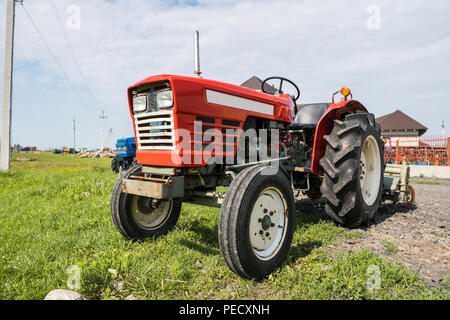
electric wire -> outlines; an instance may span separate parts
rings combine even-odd
[[[79,98],[88,109],[92,110],[89,105],[75,87],[59,61],[46,40],[32,17],[22,2],[20,3],[32,25],[47,49],[55,63],[73,91]],[[98,111],[102,110],[98,106],[95,99],[78,62],[74,53],[72,46],[71,46],[66,33],[63,26],[61,17],[53,0],[49,0],[54,9],[59,25],[63,31],[63,35],[70,52],[80,74],[82,80],[88,92],[91,97],[95,107]],[[106,118],[108,125],[109,123],[109,118]]]
[[[86,78],[75,55],[72,45],[70,43],[66,30],[65,30],[63,21],[55,3],[54,0],[49,0],[50,4],[53,8],[55,15],[57,21],[61,30],[68,48],[74,61],[79,73],[82,80],[87,90],[87,91],[92,99],[94,105],[99,112],[103,112],[105,110],[100,109],[94,96],[91,89],[86,80]],[[109,118],[106,118],[106,123],[110,124]]]
[[[45,39],[42,33],[39,29],[35,22],[26,8],[22,2],[21,5],[28,18],[42,41],[49,52],[55,63],[69,84],[71,88],[74,92],[80,99],[87,108],[90,109],[89,105],[77,90],[60,63],[51,49],[49,45]]]
[[[97,109],[98,111],[102,111],[98,106],[95,97],[94,97],[90,88],[88,84],[76,57],[73,49],[71,45],[66,32],[64,26],[63,22],[56,5],[54,1],[55,0],[49,0],[50,4],[53,8],[55,15],[56,19],[61,30],[68,48],[74,61],[81,78],[87,90],[87,91],[92,99],[94,105]]]

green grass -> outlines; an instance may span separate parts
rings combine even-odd
[[[387,252],[393,254],[397,253],[399,250],[394,244],[390,242],[385,239],[382,242],[382,243],[385,247]]]
[[[443,183],[438,181],[422,180],[410,180],[410,183],[413,184],[419,184],[436,185],[440,185],[445,183]]]
[[[244,280],[235,275],[226,266],[219,251],[217,235],[219,209],[184,204],[177,227],[169,234],[156,240],[133,242],[125,240],[114,228],[109,214],[109,199],[118,176],[109,169],[109,159],[79,159],[73,156],[46,154],[20,154],[20,157],[35,158],[33,162],[12,161],[12,171],[0,175],[0,299],[43,299],[50,290],[67,287],[67,268],[75,264],[81,271],[81,286],[78,291],[90,299],[122,299],[132,294],[139,299],[386,299],[449,299],[449,290],[430,289],[413,274],[400,265],[390,263],[367,250],[333,255],[325,246],[339,238],[359,237],[358,233],[336,226],[309,213],[297,213],[297,227],[289,257],[280,269],[262,281]],[[368,269],[371,265],[380,269],[380,289],[368,289],[366,284],[371,275]]]

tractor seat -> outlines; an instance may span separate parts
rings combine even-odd
[[[317,124],[303,123],[293,123],[288,126],[288,130],[298,130],[311,129],[315,129],[316,125]]]
[[[311,129],[315,129],[319,120],[329,107],[331,103],[316,103],[310,104],[299,105],[299,110],[296,115],[292,124],[288,126],[288,130],[298,130]]]

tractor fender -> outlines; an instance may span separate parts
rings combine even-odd
[[[328,109],[322,116],[317,124],[315,134],[314,142],[311,165],[311,173],[318,175],[322,173],[323,169],[319,163],[320,159],[324,156],[326,149],[327,142],[324,140],[324,136],[330,134],[333,128],[333,120],[342,120],[347,113],[352,112],[359,110],[367,112],[367,109],[359,102],[355,100],[343,100],[338,103],[330,105]]]

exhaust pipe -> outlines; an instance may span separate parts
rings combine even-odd
[[[198,29],[195,33],[195,39],[194,43],[195,53],[195,69],[194,73],[197,77],[201,78],[200,64],[199,45],[199,33]]]

